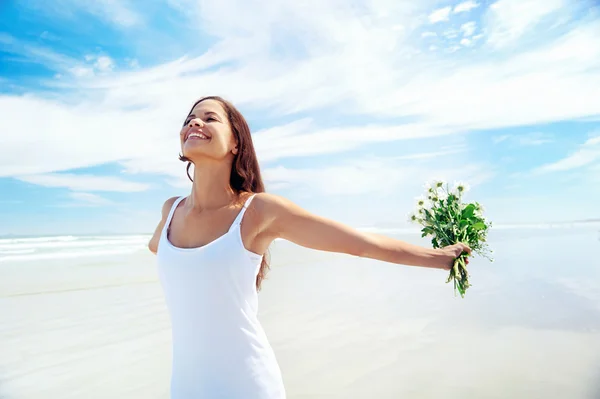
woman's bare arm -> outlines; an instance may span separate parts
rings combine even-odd
[[[426,248],[381,235],[359,231],[344,224],[312,214],[286,199],[272,194],[260,193],[256,199],[264,217],[262,229],[270,239],[281,238],[305,247],[325,251],[342,253],[399,264],[444,269],[450,269],[455,259],[464,251],[470,252],[469,247],[463,244],[458,244],[440,249]]]

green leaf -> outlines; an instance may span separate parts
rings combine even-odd
[[[486,228],[486,225],[482,222],[478,222],[472,225],[472,227],[473,229],[478,230],[482,230]]]
[[[474,204],[469,204],[463,209],[462,213],[462,217],[467,219],[471,219],[474,216],[475,206]]]

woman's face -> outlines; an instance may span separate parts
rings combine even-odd
[[[202,158],[207,158],[215,160],[221,160],[238,153],[237,144],[235,138],[228,121],[227,115],[220,102],[210,99],[202,101],[196,105],[186,119],[180,133],[180,138],[182,155],[193,161],[196,161]]]

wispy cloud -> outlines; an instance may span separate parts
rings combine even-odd
[[[493,137],[492,140],[496,145],[503,142],[509,142],[515,144],[519,146],[537,146],[554,142],[554,138],[550,135],[542,132],[530,132],[532,133],[519,134],[505,135],[501,135]]]
[[[441,177],[449,181],[464,179],[475,185],[481,184],[490,178],[494,174],[491,170],[483,165],[458,163],[455,159],[445,158],[443,154],[438,157],[444,160],[433,160],[427,155],[422,157],[409,158],[393,157],[389,158],[381,157],[370,157],[321,168],[290,168],[279,166],[265,169],[264,174],[268,185],[293,190],[295,194],[308,193],[312,195],[358,195],[362,194],[385,195],[401,192],[409,187],[411,191],[417,189],[426,181]],[[414,159],[422,160],[415,164]]]
[[[102,206],[113,205],[114,202],[95,194],[83,192],[71,192],[67,195],[72,199],[76,201],[75,204],[83,206]],[[68,204],[71,206],[74,204]]]
[[[466,38],[467,37],[472,36],[474,33],[476,29],[476,22],[472,21],[471,21],[461,25],[460,30]]]
[[[143,20],[141,14],[133,8],[133,4],[140,4],[138,3],[133,3],[127,0],[101,0],[89,1],[67,0],[57,0],[50,2],[42,0],[29,0],[23,3],[36,11],[40,11],[52,17],[71,19],[77,18],[80,13],[87,14],[98,18],[108,23],[118,27],[130,28],[140,24]]]
[[[542,133],[534,133],[520,137],[518,141],[520,145],[527,146],[536,146],[544,144],[552,143],[554,140],[546,136]]]
[[[488,38],[488,42],[495,47],[503,47],[513,44],[522,36],[533,29],[548,16],[559,11],[564,8],[568,3],[564,0],[498,0],[490,6],[485,16],[485,19],[489,33]]]
[[[457,4],[453,9],[454,14],[455,13],[459,13],[468,12],[480,6],[480,4],[475,1],[469,0]]]
[[[118,192],[134,192],[145,191],[150,187],[148,184],[133,182],[110,176],[102,176],[79,174],[53,174],[52,173],[39,175],[21,176],[18,179],[22,181],[47,187],[63,187],[75,191],[95,191]],[[74,194],[78,199],[91,198],[90,195],[81,193]]]
[[[324,129],[319,129],[311,126],[293,133],[281,133],[287,127],[271,129],[256,133],[255,138],[257,150],[263,163],[284,158],[340,153],[357,148],[362,145],[369,143],[385,142],[441,136],[460,132],[430,125],[418,124],[405,124],[396,126],[383,126],[371,125]]]
[[[5,52],[23,57],[22,61],[40,64],[47,66],[56,71],[66,71],[77,65],[79,61],[71,57],[55,52],[50,48],[41,46],[37,44],[19,39],[9,34],[0,32],[0,49]]]
[[[287,2],[276,7],[263,0],[247,16],[234,11],[236,3],[204,4],[195,16],[211,35],[223,38],[199,56],[189,56],[148,68],[124,72],[114,68],[110,76],[98,76],[64,83],[44,82],[46,86],[68,91],[64,101],[45,99],[35,95],[0,97],[0,176],[39,174],[111,162],[121,162],[127,170],[172,176],[180,174],[182,165],[175,161],[179,148],[177,134],[183,115],[192,102],[200,95],[218,93],[227,97],[266,126],[272,126],[271,117],[297,119],[298,123],[285,123],[256,133],[256,146],[265,165],[285,158],[340,153],[355,149],[364,144],[461,133],[471,130],[516,126],[600,115],[600,45],[599,41],[600,21],[591,19],[573,27],[563,35],[491,58],[463,56],[449,58],[443,54],[422,51],[411,32],[419,32],[433,3],[391,2],[381,9],[369,2],[358,14],[355,7],[343,4],[315,3],[314,9]],[[44,128],[21,133],[25,122],[31,119],[31,109],[36,109],[36,119],[44,122]],[[21,157],[33,147],[44,148],[44,157],[34,157],[24,164]],[[320,122],[324,114],[338,122],[335,128]],[[282,48],[295,48],[295,53],[276,52]],[[74,67],[78,62],[69,58],[64,65]],[[103,68],[108,71],[112,64],[107,60]],[[407,28],[400,31],[393,29],[399,24]],[[412,121],[388,123],[389,119]],[[98,62],[98,58],[85,61],[92,64]],[[219,15],[228,15],[226,24]],[[311,114],[312,120],[299,118]]]
[[[566,157],[555,162],[546,164],[539,167],[534,170],[535,174],[552,172],[565,171],[576,169],[592,164],[600,160],[600,133],[595,133],[574,152]]]
[[[268,168],[276,162],[288,159],[311,156],[340,154],[360,147],[367,144],[380,143],[388,143],[404,140],[415,140],[460,134],[460,131],[451,130],[419,124],[409,124],[393,126],[379,126],[375,125],[355,126],[344,128],[321,128],[317,126],[309,119],[302,119],[290,123],[261,130],[253,134],[254,144],[262,167]],[[150,157],[137,157],[121,162],[124,168],[124,172],[130,174],[150,174],[167,176],[171,184],[180,187],[187,187],[189,183],[185,174],[184,164],[176,160],[177,151],[173,150],[171,154],[160,153]],[[434,157],[464,151],[464,147],[458,147],[454,146],[437,151],[403,156],[402,159],[417,159],[423,157]]]
[[[18,61],[23,62],[39,64],[53,71],[59,72],[58,78],[65,75],[72,76],[76,78],[88,78],[92,77],[97,73],[104,73],[112,71],[115,66],[115,62],[111,57],[101,54],[89,54],[79,59],[56,52],[51,47],[43,46],[33,42],[16,38],[9,34],[0,32],[0,49],[5,52],[20,57]]]
[[[434,10],[429,16],[428,18],[430,23],[434,24],[439,22],[448,21],[452,7],[449,6]]]
[[[115,62],[111,57],[104,55],[96,55],[90,54],[85,57],[85,60],[89,62],[93,62],[93,65],[96,70],[102,73],[109,72],[113,70],[115,66]]]

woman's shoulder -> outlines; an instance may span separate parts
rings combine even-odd
[[[269,193],[263,192],[255,194],[252,203],[255,209],[263,218],[274,217],[282,213],[288,212],[292,210],[296,210],[297,205],[283,196]]]
[[[262,192],[260,193],[250,194],[253,196],[252,203],[257,210],[266,210],[275,206],[284,198],[270,193]]]
[[[170,198],[169,198],[163,203],[162,210],[162,214],[163,222],[167,218],[170,211],[175,202],[179,197],[180,196],[175,196]]]

